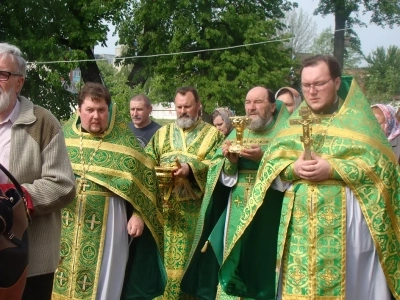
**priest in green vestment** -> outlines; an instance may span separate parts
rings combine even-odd
[[[111,104],[111,96],[105,87],[97,83],[86,83],[78,97],[78,112],[64,126],[64,133],[69,156],[77,181],[77,192],[74,201],[62,210],[61,262],[55,274],[52,299],[151,299],[163,293],[166,282],[166,276],[162,258],[163,242],[163,219],[161,209],[161,199],[152,160],[148,157],[117,111],[115,104]]]
[[[304,60],[301,72],[301,83],[305,101],[286,122],[265,152],[252,193],[237,227],[232,228],[233,242],[228,250],[227,257],[219,272],[222,288],[236,292],[247,279],[241,276],[236,255],[237,247],[242,247],[247,230],[253,226],[259,210],[274,205],[274,199],[268,196],[276,180],[282,180],[287,186],[283,202],[278,238],[276,267],[277,299],[328,299],[332,300],[357,299],[379,300],[400,299],[400,246],[399,169],[393,152],[385,135],[370,109],[369,104],[355,81],[349,77],[341,77],[341,70],[337,61],[331,56],[317,55]],[[257,241],[247,240],[251,248]],[[249,257],[241,257],[244,262]]]
[[[176,166],[173,172],[174,184],[170,196],[165,195],[166,199],[164,212],[165,226],[165,247],[164,254],[168,280],[163,299],[186,299],[190,296],[183,294],[180,290],[180,283],[193,239],[197,220],[205,188],[207,173],[210,161],[223,140],[224,136],[216,128],[200,119],[200,100],[197,90],[192,87],[182,87],[177,90],[175,98],[175,105],[177,116],[176,122],[161,127],[155,134],[148,144],[145,149],[157,166],[167,167]]]
[[[230,227],[235,228],[242,215],[255,181],[260,162],[265,148],[279,131],[279,124],[289,117],[289,113],[281,101],[276,101],[272,91],[260,86],[251,89],[246,96],[245,105],[246,115],[251,121],[242,134],[244,148],[238,153],[230,153],[228,148],[236,143],[238,128],[234,129],[227,138],[222,149],[218,150],[212,161],[207,180],[206,190],[199,219],[194,243],[191,251],[190,260],[181,285],[184,291],[195,296],[199,299],[237,299],[237,297],[228,296],[218,284],[218,271],[224,259],[226,252],[232,242],[233,230],[225,230]],[[276,245],[279,223],[280,212],[283,196],[282,192],[277,191],[271,197],[275,198],[274,205],[259,213],[263,222],[262,226],[255,226],[249,237],[259,238],[257,243],[246,249],[246,253],[236,252],[240,255],[247,255],[254,257],[259,257],[259,260],[247,260],[241,267],[240,271],[248,275],[249,283],[256,284],[254,280],[260,277],[269,284],[271,298],[264,299],[274,299],[274,292]],[[243,290],[239,293],[229,294],[235,296],[256,298],[253,287],[244,283]],[[262,269],[257,269],[260,263],[268,264]],[[258,250],[264,248],[264,253]]]

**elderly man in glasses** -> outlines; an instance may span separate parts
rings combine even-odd
[[[28,227],[29,241],[29,263],[28,278],[22,299],[51,299],[53,280],[54,274],[59,262],[61,223],[61,209],[74,199],[75,193],[75,180],[67,152],[63,134],[59,121],[48,111],[41,107],[35,105],[26,98],[20,95],[25,79],[26,71],[26,63],[19,49],[12,45],[5,43],[0,43],[0,161],[16,178],[31,197],[33,204],[32,224]],[[7,179],[1,172],[0,177],[0,183],[8,183]]]
[[[341,77],[341,68],[333,56],[317,55],[304,60],[301,72],[301,83],[305,100],[287,121],[283,123],[273,141],[266,149],[260,165],[254,187],[239,220],[230,224],[227,230],[233,238],[234,243],[224,257],[224,261],[219,271],[219,277],[222,287],[228,294],[257,299],[280,299],[377,299],[388,300],[393,297],[400,300],[399,252],[400,246],[399,223],[399,169],[393,151],[356,82],[349,77]],[[265,231],[267,219],[260,213],[276,204],[277,198],[271,196],[277,188],[285,191],[281,213],[278,238],[269,242],[277,244],[276,277],[274,293],[267,294],[269,284],[260,270],[264,270],[263,255],[271,246],[259,242],[269,238]]]

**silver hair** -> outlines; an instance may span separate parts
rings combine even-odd
[[[20,49],[17,47],[13,45],[6,43],[0,43],[0,57],[5,58],[10,58],[12,62],[16,62],[18,66],[18,71],[23,77],[24,79],[26,76],[26,62],[24,58],[22,57],[22,53]]]

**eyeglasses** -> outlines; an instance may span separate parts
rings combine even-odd
[[[22,74],[17,73],[13,73],[6,71],[0,71],[0,81],[8,81],[10,76],[12,75],[15,76],[22,76]]]
[[[305,92],[309,92],[310,90],[312,86],[316,92],[322,90],[327,83],[333,79],[331,77],[330,79],[322,83],[308,84],[301,84],[302,90]]]

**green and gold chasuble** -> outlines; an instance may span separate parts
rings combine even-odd
[[[187,179],[179,179],[180,182],[175,181],[175,185],[179,184],[179,190],[175,187],[168,201],[168,208],[164,209],[165,229],[164,227],[165,239],[165,248],[164,252],[165,264],[167,270],[168,280],[163,299],[184,299],[190,297],[180,292],[180,284],[184,269],[186,265],[190,249],[194,236],[196,224],[204,192],[209,164],[213,156],[225,137],[214,127],[200,119],[193,127],[187,130],[183,130],[174,123],[169,124],[162,127],[158,130],[145,148],[146,153],[152,158],[156,165],[161,166],[175,166],[175,159],[179,159],[180,163],[188,163],[193,174]]]
[[[130,257],[125,281],[129,280],[135,284],[124,291],[125,295],[122,299],[133,297],[137,299],[150,299],[162,294],[165,285],[166,277],[162,262],[163,246],[163,221],[160,195],[152,160],[145,154],[141,146],[125,123],[123,119],[116,116],[115,104],[113,105],[108,128],[102,135],[94,135],[87,133],[82,133],[80,129],[80,119],[78,113],[65,124],[63,128],[70,160],[77,179],[77,194],[74,200],[66,207],[62,211],[61,261],[55,275],[53,290],[53,299],[96,299],[96,295],[103,253],[107,222],[109,202],[110,197],[119,197],[125,200],[141,217],[146,225],[143,235],[135,240],[135,250],[140,258]],[[154,278],[154,285],[144,282],[147,272],[154,272],[146,276]],[[142,256],[141,252],[146,252],[145,260]],[[149,263],[155,268],[148,268]]]
[[[251,257],[236,269],[245,274],[248,281],[243,284],[241,289],[233,290],[229,287],[222,290],[218,283],[218,279],[222,284],[226,278],[222,277],[218,278],[218,273],[220,266],[225,259],[227,251],[233,241],[234,233],[230,228],[235,228],[243,213],[256,179],[259,163],[239,156],[238,165],[233,165],[222,155],[222,149],[219,149],[213,158],[208,175],[206,189],[199,217],[195,238],[190,255],[190,260],[181,284],[182,290],[195,296],[199,299],[234,299],[238,297],[254,298],[258,296],[254,291],[253,284],[257,285],[262,284],[274,291],[276,246],[279,223],[280,210],[284,193],[277,192],[272,196],[277,199],[267,209],[259,212],[260,219],[264,222],[262,226],[255,226],[249,236],[258,237],[257,242],[242,248],[236,247],[235,257],[236,261],[243,255]],[[256,132],[245,129],[243,135],[244,145],[249,147],[255,144],[260,146],[263,151],[279,131],[279,124],[288,118],[289,114],[286,108],[282,109],[282,102],[277,100],[277,113],[264,131]],[[236,185],[232,187],[227,187],[219,181],[221,172],[230,175],[238,174]],[[233,130],[226,139],[232,141],[236,140],[236,130]],[[269,264],[262,269],[258,268],[259,263]],[[260,253],[260,248],[269,250]],[[263,299],[275,299],[273,291],[272,297]],[[255,283],[258,277],[263,279]],[[230,205],[227,204],[230,196]],[[225,225],[228,229],[225,233]]]
[[[264,155],[253,191],[236,228],[229,227],[233,232],[233,241],[228,250],[228,262],[236,263],[229,258],[235,253],[235,248],[240,246],[247,230],[252,226],[253,220],[259,210],[265,203],[270,204],[273,200],[268,195],[272,181],[280,175],[283,180],[292,182],[292,186],[285,194],[282,209],[278,239],[277,276],[282,269],[282,300],[313,299],[344,300],[346,295],[346,186],[352,190],[358,201],[378,253],[379,259],[389,287],[396,299],[400,299],[400,250],[399,169],[394,154],[389,144],[359,87],[350,77],[344,77],[338,94],[341,98],[338,112],[328,115],[319,115],[321,123],[312,125],[313,152],[328,161],[332,167],[331,178],[322,182],[310,182],[296,178],[293,171],[293,164],[305,150],[300,138],[303,132],[301,125],[290,125],[289,120],[299,119],[299,108],[284,125]],[[220,273],[228,278],[227,285],[238,286],[247,279],[231,271],[231,265],[223,265]]]

